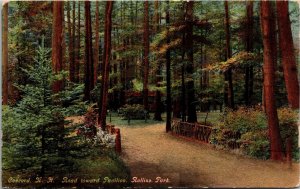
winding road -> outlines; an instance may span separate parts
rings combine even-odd
[[[227,151],[215,149],[208,145],[191,142],[184,139],[178,138],[166,133],[164,124],[155,124],[146,126],[120,126],[122,138],[122,157],[130,169],[134,186],[144,186],[142,187],[161,185],[177,187],[294,187],[299,185],[299,163],[294,163],[290,168],[286,163],[281,163],[254,159],[231,153]]]

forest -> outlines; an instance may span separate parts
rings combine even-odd
[[[127,186],[145,186],[145,180],[153,185],[201,187],[206,186],[224,186],[217,182],[209,181],[198,182],[201,176],[193,175],[190,181],[184,181],[173,175],[165,175],[170,172],[183,173],[183,167],[175,166],[171,162],[188,165],[190,161],[202,161],[190,156],[179,160],[179,153],[183,156],[191,149],[197,154],[208,153],[213,157],[208,164],[215,165],[226,159],[214,160],[213,153],[228,154],[227,162],[237,158],[245,158],[239,170],[249,174],[249,180],[224,184],[228,187],[237,186],[272,187],[270,183],[253,182],[258,177],[251,175],[251,162],[257,160],[262,167],[270,163],[279,169],[269,169],[265,177],[282,179],[278,173],[286,171],[290,180],[299,176],[298,116],[299,112],[299,4],[291,1],[158,1],[147,1],[121,0],[117,1],[13,1],[3,4],[2,13],[2,172],[2,185],[10,187],[25,187],[72,186],[120,188]],[[145,166],[153,161],[159,162],[159,174],[153,176],[153,166]],[[298,185],[286,185],[288,179],[278,182],[283,187]],[[290,169],[282,168],[280,162],[285,162]],[[199,143],[196,150],[190,145],[194,142]],[[174,160],[167,161],[166,156],[174,156]],[[209,153],[204,145],[214,148]],[[170,167],[166,173],[163,167]],[[151,151],[155,144],[156,151]],[[204,171],[199,168],[199,175]],[[163,174],[168,178],[162,179]]]

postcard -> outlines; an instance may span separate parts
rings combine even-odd
[[[2,6],[2,46],[2,115],[1,128],[2,132],[1,161],[2,188],[188,188],[289,188],[299,186],[299,16],[299,3],[292,1],[157,1],[118,0],[113,1],[3,1]]]

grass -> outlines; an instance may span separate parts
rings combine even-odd
[[[42,183],[36,183],[36,178],[39,177],[37,173],[28,173],[3,170],[2,174],[2,178],[3,186],[13,188],[22,188],[45,187],[56,187],[54,188],[66,187],[68,188],[78,186],[88,188],[93,188],[102,186],[106,186],[109,188],[121,188],[125,186],[130,186],[130,172],[122,160],[114,151],[106,149],[101,150],[94,147],[94,149],[90,149],[91,153],[86,157],[76,160],[75,162],[79,167],[75,171],[56,174],[47,173],[42,179]],[[10,178],[16,178],[31,179],[30,183],[23,184],[19,183],[9,183]],[[76,180],[76,183],[62,183],[66,178]],[[54,177],[54,182],[49,184],[46,180],[50,177]],[[116,180],[108,184],[104,182],[106,180]],[[122,180],[122,182],[117,182],[118,180]],[[85,183],[81,183],[85,180]]]
[[[154,114],[152,113],[150,113],[150,118],[149,118],[146,120],[130,120],[130,122],[129,123],[127,119],[124,119],[116,113],[114,112],[110,112],[112,113],[108,113],[107,118],[107,123],[110,124],[120,126],[128,126],[132,127],[139,126],[139,127],[143,126],[147,126],[159,123],[163,123],[166,119],[165,120],[166,116],[165,114],[162,114],[162,117],[163,121],[157,121],[153,120]]]
[[[222,113],[218,112],[210,112],[209,111],[208,116],[207,113],[203,112],[197,112],[198,123],[199,122],[205,122],[205,119],[206,115],[207,115],[207,119],[206,121],[212,124],[213,125],[214,125],[218,122],[220,118]]]
[[[162,113],[162,117],[163,121],[157,121],[153,120],[154,114],[155,113],[150,113],[150,118],[145,121],[146,120],[130,120],[130,123],[128,123],[128,120],[124,119],[115,112],[109,112],[107,116],[107,123],[110,124],[120,126],[140,127],[147,126],[160,123],[164,123],[166,120],[166,113]],[[219,112],[210,112],[209,111],[208,116],[206,112],[197,112],[198,123],[199,122],[204,122],[205,120],[206,114],[207,116],[207,122],[212,124],[215,125],[218,121],[220,118],[221,113]]]

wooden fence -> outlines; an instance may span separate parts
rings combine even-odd
[[[173,120],[172,123],[171,129],[174,134],[183,136],[196,139],[197,140],[207,143],[209,142],[209,138],[212,131],[212,128],[208,126],[203,125],[196,123],[192,123],[182,122],[179,120]]]
[[[202,125],[198,123],[193,123],[183,122],[179,120],[175,119],[173,121],[172,119],[171,129],[172,133],[178,135],[194,139],[205,143],[209,143],[209,140],[211,135],[214,131],[212,127],[210,126]],[[241,143],[239,141],[241,135],[239,132],[235,132],[228,130],[222,130],[222,138],[225,140],[218,141],[217,144],[225,146],[231,149],[235,149],[240,148]]]
[[[122,148],[121,147],[121,137],[120,130],[119,128],[115,128],[115,126],[113,125],[107,125],[106,128],[106,130],[109,134],[116,135],[115,142],[115,150],[117,153],[121,153],[122,149],[121,151]]]

